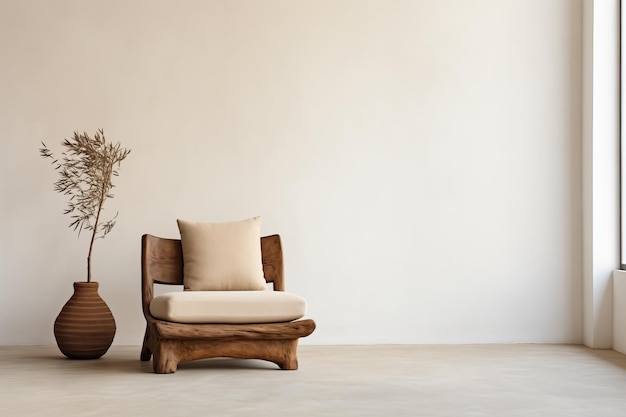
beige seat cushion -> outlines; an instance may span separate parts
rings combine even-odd
[[[184,267],[184,286],[187,290],[210,291],[234,291],[263,290],[267,289],[263,271],[260,238],[260,216],[249,219],[235,222],[221,223],[205,223],[177,220],[181,236]]]
[[[223,323],[238,324],[286,322],[298,319],[304,316],[306,312],[306,300],[298,295],[279,291],[271,291],[189,291],[168,293],[155,297],[150,304],[150,312],[155,318],[180,323]]]

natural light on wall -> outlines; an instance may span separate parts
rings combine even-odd
[[[621,172],[620,179],[620,225],[621,229],[620,238],[620,259],[621,269],[626,269],[626,246],[623,241],[626,237],[626,213],[626,204],[624,200],[626,197],[626,192],[624,188],[626,187],[626,182],[624,178],[626,171],[625,167],[624,167],[626,147],[623,142],[625,136],[624,131],[624,123],[621,122],[624,118],[624,114],[626,107],[624,104],[624,89],[620,81],[620,165]],[[622,26],[624,21],[624,16],[625,12],[620,1],[620,80],[624,79],[625,71],[623,63],[624,58],[624,40],[626,37]]]

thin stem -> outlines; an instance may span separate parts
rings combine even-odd
[[[91,258],[93,246],[98,229],[99,220],[103,204],[106,196],[107,188],[107,183],[111,176],[110,172],[112,167],[105,165],[106,169],[108,175],[103,175],[101,189],[95,223],[93,226],[93,232],[91,238],[87,260],[88,264],[88,271],[87,282],[91,282]]]

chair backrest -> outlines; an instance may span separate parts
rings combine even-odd
[[[155,283],[162,284],[183,285],[183,264],[182,247],[180,239],[167,239],[145,234],[142,238],[141,264],[142,272],[142,305],[144,313],[149,315],[149,305],[153,298],[154,291],[153,287]],[[267,282],[272,283],[274,291],[284,291],[284,280],[282,246],[279,235],[264,236],[260,239],[264,275]]]

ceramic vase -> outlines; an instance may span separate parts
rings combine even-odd
[[[110,309],[98,293],[99,284],[95,282],[74,282],[74,293],[63,307],[54,324],[54,332],[58,347],[65,356],[72,359],[96,359],[105,354],[111,345],[116,331],[115,321]]]

